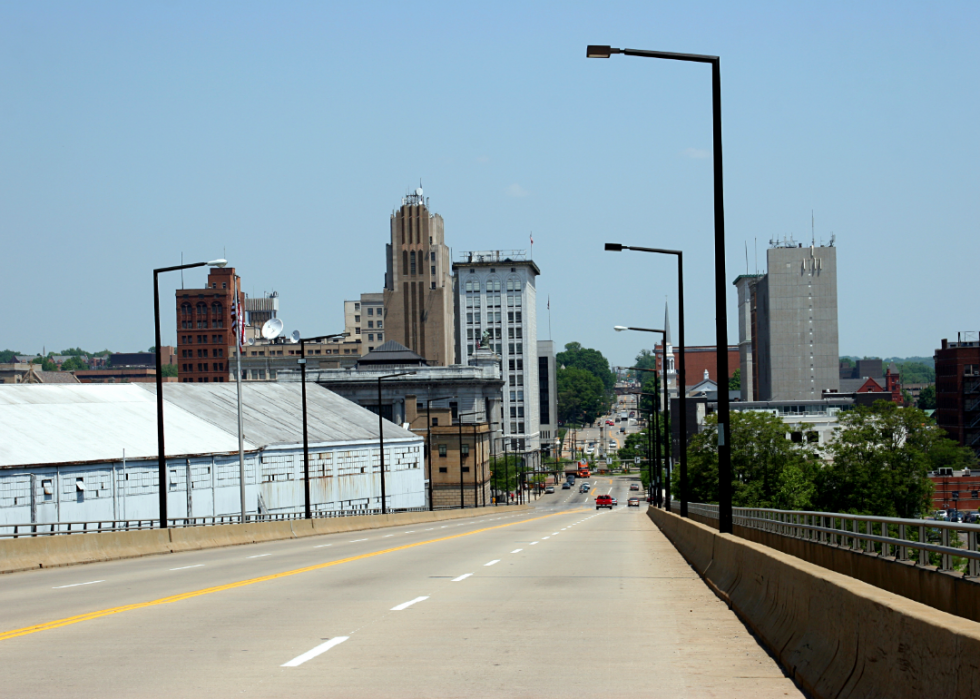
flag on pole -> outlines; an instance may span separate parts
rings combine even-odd
[[[534,232],[530,233],[530,243],[533,247],[534,242],[533,237],[533,233]]]
[[[239,306],[239,299],[236,297],[233,301],[231,310],[232,326],[233,324],[236,340],[236,348],[240,351],[242,346],[244,343],[244,330],[243,315]]]
[[[550,295],[548,296],[547,305],[547,310],[550,310]]]

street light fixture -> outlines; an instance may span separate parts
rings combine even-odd
[[[344,332],[335,334],[300,339],[301,356],[298,362],[301,368],[301,384],[303,427],[304,476],[305,519],[312,519],[311,504],[309,466],[308,431],[306,384],[306,372],[305,343],[322,341],[346,336],[350,333]]]
[[[417,371],[408,371],[385,375],[378,377],[378,405],[379,427],[380,457],[381,502],[383,515],[387,515],[386,490],[384,449],[383,422],[382,411],[382,380],[392,378],[409,375],[416,375]]]
[[[664,488],[665,492],[666,510],[671,511],[670,484],[670,478],[673,450],[672,426],[670,420],[670,404],[669,385],[666,380],[666,362],[664,368],[665,379],[663,388],[664,394],[664,421],[666,436],[665,452],[664,456],[668,477]],[[621,326],[614,326],[615,330],[619,332],[626,330],[659,333],[664,337],[664,347],[666,343],[666,330]],[[657,377],[657,369],[634,367],[628,367],[627,370],[643,372],[652,372]],[[681,477],[681,492],[685,491],[684,479],[686,479],[686,473],[682,470]],[[682,455],[686,450],[686,439],[682,443]],[[660,446],[660,436],[658,431],[656,444]],[[656,391],[660,390],[658,385]],[[679,390],[680,395],[684,393]],[[682,402],[682,413],[684,408]]]
[[[617,251],[628,250],[673,255],[677,256],[678,272],[678,288],[679,340],[680,358],[677,377],[680,408],[679,430],[680,438],[680,513],[682,517],[688,517],[687,462],[687,420],[686,397],[686,363],[685,318],[683,274],[683,252],[679,250],[673,250],[622,245],[617,243],[606,243],[604,248],[608,251]],[[666,352],[666,335],[664,341],[664,352]],[[616,326],[617,331],[621,330],[623,326]],[[669,401],[669,389],[666,397]]]
[[[164,416],[162,384],[162,371],[160,314],[158,280],[159,274],[167,272],[206,266],[224,267],[228,264],[226,259],[218,259],[207,262],[201,262],[154,269],[153,274],[154,297],[155,335],[155,355],[156,369],[155,373],[157,414],[158,468],[159,492],[160,528],[167,528],[167,481],[165,449]]]
[[[713,189],[714,211],[715,305],[717,367],[719,383],[718,400],[719,514],[719,532],[732,534],[732,482],[730,420],[730,402],[728,392],[721,382],[728,380],[728,343],[725,252],[721,102],[720,71],[720,57],[716,56],[616,48],[600,45],[589,45],[587,49],[587,58],[608,58],[613,54],[710,64],[712,80]],[[606,250],[638,249],[612,244]],[[687,488],[682,484],[682,503],[686,502]],[[682,472],[686,470],[686,454],[682,453]],[[681,410],[682,420],[686,420],[686,410]]]

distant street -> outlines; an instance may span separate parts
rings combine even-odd
[[[490,507],[465,520],[168,555],[7,575],[0,579],[0,666],[4,667],[3,695],[13,697],[251,696],[424,697],[489,696],[797,697],[799,692],[733,614],[709,590],[646,516],[644,508],[626,508],[630,477],[593,479],[589,495],[572,488],[541,497],[532,513]],[[594,497],[609,492],[620,500],[615,510],[595,511]]]

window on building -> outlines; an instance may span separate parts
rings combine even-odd
[[[379,342],[383,340],[383,333],[377,333],[376,335],[377,339]]]
[[[373,320],[369,320],[368,322],[367,320],[367,326],[370,330],[371,329],[374,327],[374,323]]]
[[[358,327],[355,327],[355,333],[356,335],[360,335],[361,333],[361,329],[358,325]]]
[[[368,336],[368,340],[369,342],[373,342],[374,340],[374,335],[373,333],[369,333]]]
[[[436,282],[434,281],[433,280],[430,284],[430,288],[432,289],[436,289]]]
[[[510,423],[511,428],[511,430],[510,428],[511,433],[517,433],[517,424],[518,424],[515,420]]]
[[[463,443],[460,450],[463,457],[465,457],[469,455],[469,444]]]
[[[380,320],[379,319],[376,323],[376,328],[380,329],[383,327],[382,323],[384,322]]]
[[[515,406],[511,406],[510,409],[510,417],[512,418],[516,418],[517,416],[517,407]]]
[[[374,311],[373,307],[368,307],[367,310],[367,314],[368,316],[372,316],[374,315]]]
[[[360,303],[356,302],[354,304],[354,310],[356,311],[360,311]]]
[[[517,393],[517,400],[519,401],[523,401],[524,399],[524,394],[523,390],[518,390]]]
[[[435,265],[432,265],[430,269],[430,272],[433,277],[436,273],[436,269]]]
[[[525,423],[519,421],[518,426],[518,433],[524,433],[525,431]]]
[[[447,445],[445,444],[439,444],[438,447],[438,453],[440,457],[446,457],[447,455]]]
[[[439,473],[448,473],[448,467],[439,467]],[[441,454],[439,455],[443,455],[445,454]]]

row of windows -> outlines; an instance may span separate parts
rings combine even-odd
[[[524,406],[510,406],[510,418],[524,418]]]
[[[524,386],[524,374],[509,374],[509,386]]]
[[[208,335],[198,335],[194,336],[190,335],[180,335],[180,345],[196,344],[195,343],[199,344],[211,344],[224,345],[225,341],[225,336],[221,334],[210,335],[210,341]]]
[[[467,324],[471,324],[480,325],[482,316],[481,311],[466,312],[466,320]],[[501,312],[488,311],[486,317],[487,323],[501,323],[503,317]],[[507,321],[510,323],[522,323],[522,311],[511,311],[507,313]]]
[[[190,358],[195,356],[195,350],[190,349],[183,349],[181,356],[184,358]],[[208,348],[196,349],[196,356],[199,358],[208,357]],[[212,357],[223,357],[224,350],[222,348],[212,349]]]
[[[185,363],[181,365],[181,371],[188,372],[199,371],[197,372],[220,371],[224,371],[225,367],[224,362],[212,363],[212,368],[209,369],[209,363],[197,363],[195,368],[195,364],[191,363]]]
[[[209,377],[197,377],[196,382],[209,382]],[[226,378],[222,377],[215,377],[212,382],[224,382]],[[184,378],[181,382],[193,382],[196,380],[193,378]]]
[[[192,308],[190,303],[184,302],[186,303],[181,304],[180,311],[182,316],[188,316],[193,315],[193,312],[196,308],[196,315],[207,315],[208,311],[208,307],[207,304],[202,302],[197,304]],[[211,311],[212,315],[223,315],[223,304],[216,302],[211,305]]]
[[[465,281],[464,288],[466,292],[474,293],[478,293],[482,290],[489,292],[498,291],[502,290],[500,280],[494,279],[488,279],[484,288],[479,280]],[[506,284],[506,290],[509,292],[521,291],[521,281],[518,279],[509,279]]]
[[[512,342],[507,344],[508,355],[523,354],[523,343],[519,342],[515,343]],[[494,343],[490,342],[485,348],[494,351],[498,354],[503,354],[504,343]],[[467,344],[467,354],[472,355],[476,348],[476,344]]]

